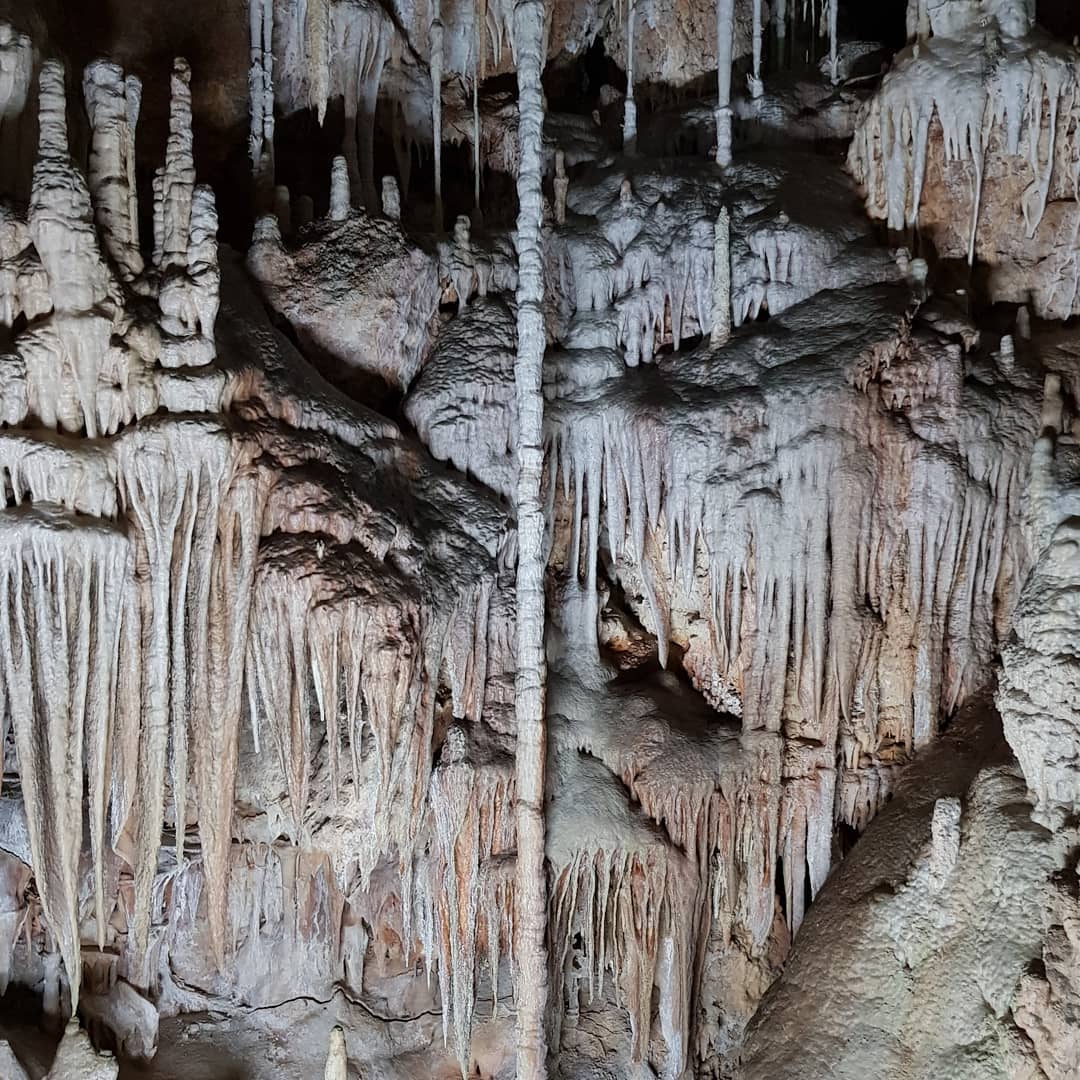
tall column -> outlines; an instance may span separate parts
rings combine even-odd
[[[514,37],[519,95],[519,142],[517,246],[518,252],[516,397],[518,417],[517,490],[518,557],[516,587],[516,640],[515,715],[516,719],[515,812],[517,839],[515,935],[518,1080],[546,1080],[548,965],[545,945],[547,926],[547,890],[545,868],[545,828],[546,706],[544,513],[541,492],[544,453],[542,373],[546,339],[544,313],[544,261],[542,245],[542,141],[544,101],[541,79],[544,65],[545,13],[543,0],[519,0],[514,11]]]

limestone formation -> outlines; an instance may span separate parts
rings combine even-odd
[[[1080,96],[1070,11],[1020,0],[913,0],[899,7],[730,0],[378,3],[373,0],[247,0],[242,5],[148,1],[138,20],[31,0],[0,11],[0,318],[0,1073],[21,1076],[205,1075],[598,1080],[1066,1079],[1080,1070],[1078,904],[1080,537],[1077,136]]]

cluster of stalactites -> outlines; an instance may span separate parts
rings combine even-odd
[[[4,703],[3,729],[12,724],[38,895],[68,976],[73,1010],[78,1005],[80,961],[80,861],[84,831],[84,794],[82,778],[85,773],[93,872],[94,914],[100,946],[110,909],[105,904],[103,865],[107,840],[106,817],[110,783],[110,735],[128,702],[118,690],[121,608],[129,589],[131,553],[128,538],[121,529],[105,524],[90,529],[64,510],[46,505],[5,510],[0,515],[0,629],[4,640],[0,655],[0,687]]]
[[[932,35],[954,37],[976,33],[992,19],[1003,35],[1012,38],[1019,38],[1029,33],[1035,24],[1036,10],[1035,0],[908,0],[906,19],[909,40],[925,40]]]
[[[690,935],[694,928],[682,857],[675,849],[611,850],[582,848],[568,866],[554,867],[550,909],[550,935],[554,951],[551,958],[553,1045],[557,1045],[564,1007],[575,1013],[582,994],[590,1001],[602,996],[609,976],[618,1001],[627,1010],[631,1028],[630,1059],[641,1062],[647,1058],[652,1025],[654,989],[658,992],[660,1017],[672,1069],[667,1075],[678,1076],[687,1062],[690,962]],[[579,955],[575,956],[575,941],[580,941]]]
[[[1047,375],[1040,433],[1033,451],[1031,483],[1026,498],[1028,536],[1036,562],[1021,594],[1013,620],[1013,632],[1002,653],[1003,668],[996,700],[1006,736],[1018,759],[1035,803],[1033,817],[1048,828],[1059,829],[1080,810],[1080,670],[1075,647],[1080,621],[1077,593],[1080,569],[1076,555],[1080,541],[1080,475],[1076,467],[1080,430],[1076,381],[1054,374]]]
[[[257,749],[268,741],[287,785],[289,818],[287,828],[296,843],[303,842],[310,798],[313,757],[312,719],[317,716],[325,732],[327,764],[333,799],[350,786],[354,803],[369,798],[373,824],[368,845],[350,856],[362,874],[369,874],[381,856],[395,853],[403,867],[403,891],[411,896],[412,854],[420,834],[431,764],[429,751],[440,670],[448,674],[454,716],[480,719],[486,676],[487,611],[492,583],[486,580],[462,592],[452,610],[437,619],[407,580],[394,578],[393,587],[380,589],[379,582],[393,572],[353,544],[320,536],[313,551],[311,536],[282,532],[265,540],[254,585],[254,619],[264,631],[251,637],[246,658],[246,681]],[[314,574],[297,579],[296,567],[313,558],[334,558],[347,567],[355,589],[341,587]],[[371,737],[372,752],[361,755],[365,728]],[[402,900],[408,939],[412,904]]]
[[[136,967],[148,944],[167,789],[172,791],[178,865],[182,865],[190,783],[194,782],[211,939],[220,960],[224,954],[224,913],[249,599],[258,543],[261,482],[242,462],[243,451],[214,422],[189,420],[145,425],[124,432],[103,454],[100,465],[110,482],[106,499],[92,500],[103,487],[91,481],[65,489],[24,470],[17,486],[34,505],[0,511],[0,536],[8,550],[0,599],[0,676],[15,728],[20,778],[45,918],[57,939],[75,1004],[79,982],[79,858],[84,827],[83,775],[93,868],[95,925],[101,941],[117,899],[105,893],[105,848],[112,847],[132,866],[136,883],[130,929]],[[61,466],[71,475],[82,468],[71,450]],[[103,520],[119,511],[116,525]]]
[[[429,796],[431,830],[425,880],[419,890],[419,930],[429,977],[438,973],[445,1041],[453,1034],[453,1046],[464,1075],[467,1070],[481,959],[485,962],[490,982],[493,1015],[498,1011],[500,961],[511,955],[513,936],[515,849],[512,763],[508,760],[489,766],[477,767],[467,759],[466,736],[461,726],[450,727],[439,764],[432,772]]]
[[[374,178],[375,112],[382,74],[398,35],[392,21],[377,3],[311,0],[274,5],[274,0],[249,0],[250,42],[249,105],[250,128],[249,151],[255,175],[257,203],[261,209],[269,209],[274,183],[275,98],[280,93],[285,108],[312,107],[322,124],[330,98],[341,96],[344,105],[345,127],[342,149],[353,191],[370,211],[379,208]],[[275,85],[275,24],[279,35],[276,50],[281,59],[280,87]]]
[[[900,56],[870,102],[863,107],[848,156],[849,169],[864,189],[868,212],[896,231],[918,224],[928,165],[939,137],[945,162],[966,162],[971,170],[970,200],[956,209],[967,214],[969,261],[974,259],[988,152],[1024,158],[1033,176],[1020,205],[1028,238],[1034,236],[1043,218],[1054,185],[1077,195],[1080,176],[1077,166],[1077,119],[1080,115],[1080,53],[1048,48],[1043,42],[1001,40],[993,29],[980,27],[964,37],[940,36],[914,46]]]
[[[593,588],[601,533],[630,595],[640,595],[642,620],[657,637],[662,663],[673,632],[687,633],[686,613],[694,613],[683,662],[696,684],[719,709],[741,713],[744,732],[782,735],[790,749],[820,747],[785,756],[783,822],[778,829],[789,889],[789,919],[793,929],[800,919],[805,865],[815,890],[824,878],[834,801],[847,823],[862,828],[888,794],[891,778],[889,747],[918,748],[934,737],[938,721],[974,690],[1016,588],[1014,568],[1023,562],[1015,527],[1024,462],[1011,454],[972,483],[936,454],[918,454],[901,477],[845,468],[836,445],[798,441],[761,450],[772,463],[772,480],[757,472],[752,496],[734,482],[700,485],[694,477],[721,473],[670,436],[670,429],[573,410],[553,428],[549,462],[553,485],[571,515],[570,563],[587,591]],[[899,518],[875,509],[875,486],[884,482],[910,492],[910,508]],[[636,794],[656,820],[698,820],[700,814],[668,810],[647,791]],[[973,478],[987,467],[972,461]]]

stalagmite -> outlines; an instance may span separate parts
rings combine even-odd
[[[158,300],[161,311],[161,364],[169,368],[197,367],[209,364],[215,356],[214,330],[220,302],[220,276],[217,240],[218,218],[213,190],[206,185],[198,185],[192,190],[188,211],[189,232],[184,266],[174,265],[161,284]]]
[[[711,344],[715,347],[725,345],[731,336],[731,267],[730,244],[730,213],[725,205],[720,211],[715,225]]]
[[[433,228],[436,233],[441,233],[443,225],[442,178],[442,84],[444,53],[444,30],[439,13],[438,0],[435,1],[430,29],[430,74],[432,93],[432,128],[434,175],[434,193]]]
[[[276,185],[274,189],[274,213],[278,220],[282,234],[287,236],[293,232],[291,208],[291,199],[289,189],[286,185]]]
[[[519,94],[519,144],[517,248],[518,252],[516,400],[518,419],[516,634],[515,710],[516,728],[515,804],[517,847],[515,939],[517,1026],[517,1077],[521,1080],[543,1080],[547,1075],[547,897],[545,859],[545,579],[544,513],[541,490],[544,462],[544,434],[542,381],[545,346],[542,205],[544,98],[541,78],[544,65],[545,15],[543,0],[520,0],[514,11],[513,43]]]
[[[553,182],[553,187],[555,198],[554,210],[556,222],[563,225],[566,219],[567,199],[569,187],[569,180],[566,173],[565,162],[565,153],[561,149],[556,151],[555,170],[555,176]]]
[[[331,221],[343,221],[348,219],[351,199],[348,167],[345,157],[341,155],[334,157],[331,168],[329,217]]]
[[[119,1073],[119,1065],[111,1053],[96,1053],[87,1034],[79,1026],[78,1020],[73,1018],[66,1027],[51,1068],[44,1080],[116,1080]]]
[[[69,157],[63,67],[53,60],[43,64],[39,82],[39,154],[34,167],[29,213],[29,233],[47,277],[52,310],[49,334],[23,346],[30,358],[27,403],[46,426],[75,431],[83,426],[92,438],[110,425],[108,415],[104,426],[98,408],[102,379],[112,327],[104,307],[117,289],[98,245],[91,195],[83,177]],[[70,382],[65,384],[58,372],[70,372]]]
[[[628,0],[627,9],[626,47],[627,59],[627,90],[624,105],[623,138],[623,153],[635,154],[637,146],[637,112],[634,97],[634,49],[636,5],[635,0]]]
[[[340,1025],[335,1025],[330,1031],[329,1048],[324,1073],[324,1080],[348,1080],[348,1061],[344,1030]]]
[[[455,221],[451,260],[451,276],[458,299],[458,311],[463,311],[477,284],[476,263],[472,248],[470,219],[465,215],[459,215]]]
[[[761,77],[763,30],[762,0],[753,0],[752,13],[753,22],[752,31],[752,71],[748,81],[749,90],[752,98],[760,98],[764,92],[764,87]]]
[[[390,174],[382,178],[382,194],[381,201],[383,214],[391,220],[398,221],[401,217],[401,207],[400,194],[396,178]]]
[[[295,227],[299,229],[306,225],[310,224],[314,219],[314,203],[310,195],[301,195],[296,199]]]
[[[717,53],[718,65],[717,74],[718,96],[715,114],[716,142],[716,163],[723,167],[730,165],[732,158],[732,136],[733,116],[731,106],[731,82],[734,36],[734,0],[716,0],[717,24]]]
[[[30,1080],[29,1075],[16,1058],[8,1043],[0,1039],[0,1074],[8,1080]]]
[[[95,219],[106,251],[125,279],[131,281],[142,273],[143,263],[139,248],[137,209],[137,194],[134,188],[135,164],[135,120],[138,116],[141,93],[139,81],[133,77],[126,78],[118,65],[97,60],[86,68],[83,81],[84,97],[91,126],[91,145],[87,177],[94,203]]]
[[[172,74],[168,137],[164,164],[156,176],[154,210],[156,236],[160,235],[160,268],[165,271],[172,267],[186,267],[191,220],[191,207],[195,184],[191,107],[190,68],[186,60],[180,58],[175,61]]]

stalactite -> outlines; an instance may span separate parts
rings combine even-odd
[[[306,62],[308,77],[309,106],[315,110],[318,123],[323,125],[330,96],[330,44],[331,0],[306,0],[306,15],[303,26],[304,44],[303,52]]]
[[[478,225],[482,218],[481,201],[481,181],[482,175],[481,152],[481,129],[479,103],[479,76],[478,71],[474,70],[472,82],[473,130],[473,170],[474,192],[474,212]]]
[[[433,228],[436,233],[442,233],[443,224],[442,181],[442,86],[444,38],[443,26],[439,15],[438,0],[435,0],[432,21],[430,25],[430,73],[432,92],[432,128],[434,175],[434,207]]]
[[[188,633],[206,635],[210,557],[222,492],[228,476],[229,457],[223,432],[196,421],[166,425],[134,441],[125,440],[121,448],[120,477],[123,504],[132,519],[138,561],[148,569],[140,590],[143,629],[142,734],[140,741],[138,773],[141,796],[136,802],[135,907],[132,930],[134,954],[140,958],[147,949],[153,889],[165,807],[164,791],[171,741],[173,782],[177,803],[177,850],[182,851],[187,773],[187,729],[190,703]]]
[[[640,813],[629,807],[615,780],[600,763],[564,749],[554,752],[548,855],[553,870],[549,917],[551,943],[552,1043],[558,1046],[564,1006],[576,1013],[578,999],[602,1000],[609,975],[616,999],[627,1011],[630,1023],[630,1059],[645,1060],[652,1030],[654,987],[665,1004],[660,1021],[672,1037],[666,1046],[671,1075],[678,1076],[687,1063],[690,942],[695,875],[686,857],[643,820]],[[673,950],[666,963],[661,959],[664,948]]]
[[[885,78],[881,88],[861,113],[848,158],[849,168],[865,190],[868,211],[897,231],[917,225],[928,166],[940,124],[940,152],[946,162],[969,162],[972,170],[971,213],[965,255],[974,255],[989,147],[1004,156],[1024,158],[1033,178],[1019,205],[1028,237],[1034,236],[1046,212],[1047,198],[1055,172],[1066,187],[1076,188],[1075,126],[1059,121],[1076,97],[1080,68],[1075,60],[1041,48],[1013,43],[1001,54],[994,29],[978,49],[965,39],[936,36],[913,47]],[[999,53],[992,64],[985,59]]]
[[[342,149],[348,166],[352,196],[371,213],[378,207],[374,176],[374,150],[375,116],[380,84],[390,49],[390,36],[394,31],[392,25],[377,6],[371,8],[361,5],[339,4],[332,7],[331,21],[334,40],[332,86],[342,94],[345,114],[345,129]]]
[[[94,908],[101,944],[107,915],[104,894],[106,764],[103,756],[111,735],[123,581],[129,571],[129,547],[123,531],[106,524],[90,529],[60,510],[29,508],[4,511],[0,532],[6,551],[0,589],[0,621],[8,641],[0,654],[0,684],[12,719],[37,888],[67,976],[73,1010],[77,1007],[81,974],[79,917],[80,865],[83,831],[83,775],[85,770],[92,855]]]
[[[828,0],[829,63],[830,79],[833,85],[838,85],[839,79],[838,29],[837,25],[839,0]]]
[[[717,19],[718,97],[715,115],[716,137],[716,163],[723,167],[729,165],[732,159],[732,133],[733,117],[731,107],[731,78],[733,55],[734,21],[734,0],[716,0]]]
[[[752,98],[760,98],[764,92],[764,87],[761,77],[763,30],[762,0],[753,0],[752,13],[753,22],[752,31],[752,73],[748,80],[749,88]]]
[[[444,1040],[453,1028],[453,1046],[464,1076],[467,1071],[479,959],[484,955],[492,984],[493,1003],[498,999],[498,972],[501,955],[509,955],[512,939],[512,878],[514,861],[513,772],[510,758],[470,760],[467,736],[461,727],[450,727],[442,754],[442,760],[431,776],[430,799],[433,824],[433,843],[423,895],[430,908],[423,917],[426,954],[429,972],[437,967],[442,1001]]]
[[[627,59],[627,90],[624,105],[623,140],[623,149],[625,154],[635,154],[637,145],[637,112],[634,97],[634,45],[636,14],[636,0],[628,0],[627,9],[626,47]]]
[[[257,206],[264,206],[273,188],[274,178],[273,150],[274,146],[274,102],[273,0],[248,0],[250,44],[249,99],[250,129],[249,152],[254,173]]]

